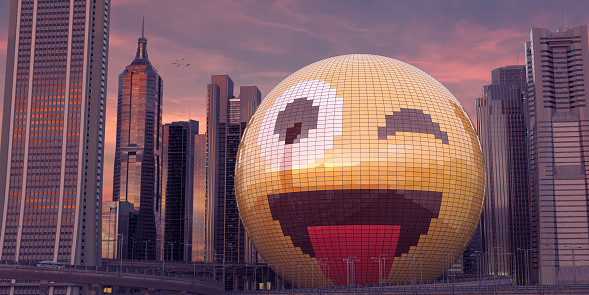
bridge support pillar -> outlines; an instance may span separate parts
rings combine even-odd
[[[100,294],[100,285],[96,284],[87,284],[82,286],[82,292],[83,294],[94,295]]]
[[[149,295],[154,294],[155,290],[156,289],[150,288],[143,288],[145,289],[141,289],[142,294],[147,295]]]
[[[40,293],[38,294],[44,295],[48,294],[49,286],[48,281],[41,281],[40,284]]]

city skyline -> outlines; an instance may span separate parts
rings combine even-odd
[[[523,44],[528,41],[531,27],[541,27],[553,30],[565,26],[572,27],[589,23],[589,7],[580,1],[553,2],[549,1],[535,1],[533,6],[528,7],[530,1],[496,1],[492,3],[443,1],[412,4],[380,1],[364,2],[322,2],[315,8],[312,1],[253,2],[247,5],[236,2],[208,2],[176,1],[172,5],[159,1],[113,0],[109,68],[116,73],[129,62],[128,52],[134,52],[142,15],[146,17],[146,36],[150,41],[150,57],[167,84],[162,123],[191,119],[206,122],[206,93],[204,89],[212,74],[228,74],[242,85],[258,85],[264,97],[276,84],[290,73],[304,65],[320,59],[347,53],[375,53],[404,60],[430,73],[452,91],[463,104],[474,122],[474,98],[480,96],[480,86],[490,83],[488,73],[498,67],[515,64],[523,64]],[[103,200],[111,200],[116,127],[116,79],[109,79],[106,109],[106,126]],[[8,23],[9,1],[3,1],[0,6],[0,80],[4,80]],[[213,17],[221,20],[217,26],[210,28]],[[138,4],[145,8],[143,12],[136,9]],[[179,61],[183,64],[177,67],[171,63]],[[0,94],[4,86],[1,82]]]

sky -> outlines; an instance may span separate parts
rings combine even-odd
[[[133,59],[141,32],[141,22],[144,15],[149,58],[164,80],[163,122],[184,121],[190,118],[200,122],[200,132],[204,134],[206,123],[206,87],[213,74],[228,74],[235,83],[235,95],[239,93],[239,85],[257,85],[264,96],[285,77],[310,63],[333,56],[352,53],[365,53],[382,55],[402,60],[420,68],[444,84],[464,106],[473,121],[475,120],[475,98],[481,96],[482,86],[490,83],[492,69],[508,65],[523,64],[524,43],[529,40],[531,27],[545,28],[555,32],[557,28],[578,26],[589,24],[589,2],[582,0],[547,1],[501,0],[492,1],[482,0],[442,1],[358,0],[287,0],[273,1],[251,0],[244,1],[164,0],[111,0],[110,47],[109,57],[106,114],[106,132],[103,200],[112,199],[112,179],[115,149],[118,76]],[[9,6],[10,0],[0,0],[0,96],[4,93],[4,85]],[[171,64],[178,61],[183,65],[177,67]]]

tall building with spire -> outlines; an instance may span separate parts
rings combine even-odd
[[[161,124],[163,89],[163,81],[156,70],[149,61],[147,51],[147,43],[142,26],[142,35],[138,41],[138,46],[135,58],[119,76],[117,114],[116,148],[114,166],[113,189],[113,201],[124,201],[130,203],[132,208],[128,218],[129,227],[127,236],[119,234],[117,239],[125,250],[122,254],[123,258],[145,257],[152,260],[158,259],[162,243],[159,222],[161,203],[161,156],[162,144],[161,135],[162,131]]]
[[[208,87],[207,124],[206,209],[205,229],[206,257],[207,261],[223,258],[229,263],[246,263],[255,261],[256,254],[248,238],[240,219],[235,196],[234,179],[236,158],[239,144],[247,123],[261,101],[261,94],[257,86],[240,86],[240,97],[233,97],[234,83],[228,75],[213,75]]]
[[[0,259],[35,262],[49,260],[64,264],[101,265],[101,236],[100,232],[105,111],[107,77],[110,0],[83,0],[61,1],[58,5],[54,1],[24,0],[11,0],[8,32],[7,55],[0,155],[0,212],[1,216]],[[20,286],[15,288],[0,286],[0,293],[8,292],[22,294],[39,294],[39,288]],[[53,288],[53,294],[74,294],[80,291],[76,287]]]
[[[587,93],[589,85],[589,56],[587,26],[559,29],[555,32],[540,28],[532,28],[530,41],[526,43],[526,70],[528,97],[528,134],[532,222],[532,249],[531,253],[532,283],[548,284],[580,282],[588,283],[587,273],[589,269],[589,204],[587,200],[589,193],[589,109],[587,105]]]

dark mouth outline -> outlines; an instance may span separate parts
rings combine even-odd
[[[369,189],[349,189],[347,190],[329,190],[282,193],[268,195],[269,207],[274,220],[279,221],[284,235],[290,237],[295,247],[299,247],[303,253],[316,258],[308,231],[309,226],[360,225],[400,225],[401,229],[398,245],[394,257],[399,257],[404,253],[408,253],[411,246],[416,246],[419,241],[420,236],[427,233],[432,219],[438,217],[442,198],[442,192],[407,190]]]

